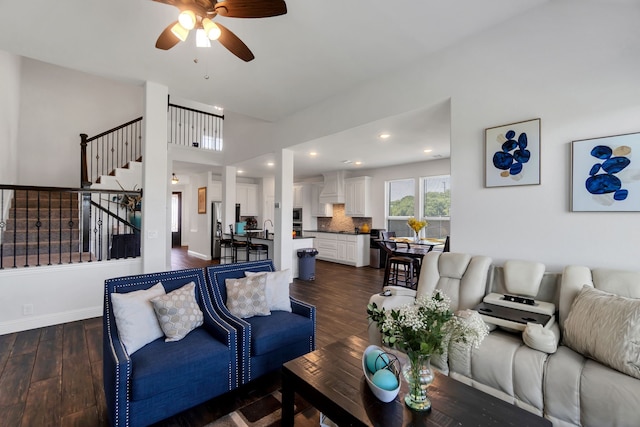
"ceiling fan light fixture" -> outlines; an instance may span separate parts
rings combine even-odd
[[[182,26],[184,28],[187,30],[191,30],[191,29],[195,28],[196,22],[196,16],[194,12],[188,9],[183,11],[179,14],[178,21]]]
[[[196,46],[206,48],[211,47],[211,44],[209,39],[206,35],[204,30],[200,28],[196,30]]]
[[[187,39],[189,31],[185,28],[178,22],[171,28],[171,32],[181,41],[183,42]]]
[[[221,33],[221,31],[219,27],[212,21],[208,18],[204,18],[202,21],[202,24],[207,37],[211,40],[216,40],[220,37]]]

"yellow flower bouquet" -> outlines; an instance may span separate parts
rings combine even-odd
[[[410,217],[407,221],[407,225],[415,232],[415,236],[414,239],[417,244],[419,241],[419,233],[423,228],[427,226],[428,222],[425,220],[419,220],[413,217]]]
[[[429,224],[426,220],[419,220],[413,217],[410,217],[407,221],[407,225],[417,234],[425,227]]]

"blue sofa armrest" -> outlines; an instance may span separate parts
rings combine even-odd
[[[304,316],[310,319],[313,323],[314,327],[311,346],[312,345],[311,349],[314,350],[316,349],[316,307],[294,298],[295,297],[290,297],[292,312],[299,315]]]
[[[132,366],[132,362],[124,346],[119,337],[113,315],[111,312],[110,300],[105,292],[105,302],[103,310],[103,383],[105,394],[108,413],[110,414],[112,425],[126,425],[128,409],[128,385],[130,381]]]

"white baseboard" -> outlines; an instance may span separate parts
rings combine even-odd
[[[99,317],[103,315],[103,310],[102,306],[98,306],[72,311],[56,313],[40,316],[31,316],[27,318],[0,323],[0,335],[12,333],[27,330],[45,327],[53,325],[71,322],[95,317]]]

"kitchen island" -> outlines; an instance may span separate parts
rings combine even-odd
[[[369,254],[370,234],[366,233],[358,233],[347,231],[306,230],[302,233],[308,237],[315,237],[314,246],[318,251],[317,258],[323,260],[359,267],[369,266]]]
[[[265,237],[263,230],[245,230],[245,234],[234,234],[234,238],[240,241],[245,241],[249,238],[252,243],[257,244],[266,244],[268,248],[269,259],[273,259],[274,249],[274,237],[273,233],[269,233],[269,237]],[[299,270],[297,252],[299,249],[310,248],[314,248],[314,238],[310,236],[297,236],[293,238],[292,263],[292,278],[298,278],[299,274]],[[230,235],[225,235],[226,238],[230,238]]]

